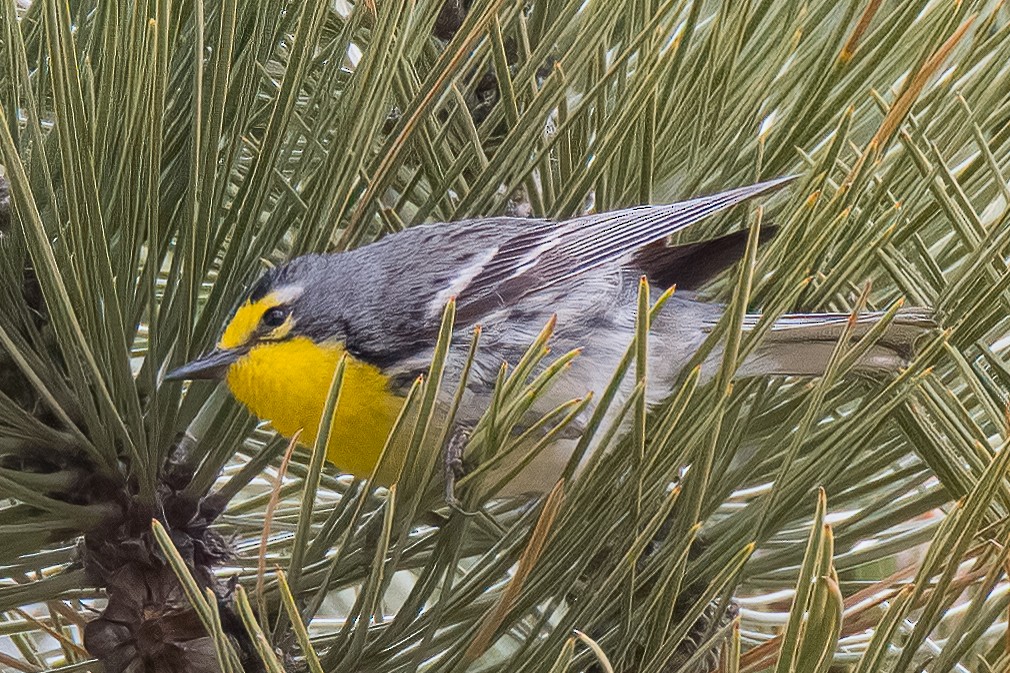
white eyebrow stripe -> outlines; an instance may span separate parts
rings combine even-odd
[[[268,296],[275,298],[279,303],[284,304],[296,300],[304,291],[304,287],[300,285],[286,285],[270,292]]]
[[[429,305],[428,316],[432,317],[440,314],[451,297],[459,296],[470,284],[474,279],[478,277],[485,268],[487,264],[498,252],[499,248],[496,246],[489,249],[466,266],[460,269],[457,274],[451,281],[448,286],[439,291]]]

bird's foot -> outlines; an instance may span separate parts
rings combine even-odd
[[[455,491],[456,482],[467,474],[463,459],[464,450],[470,438],[472,428],[460,426],[454,430],[445,445],[443,451],[444,498],[447,505],[452,509],[463,512],[461,503],[456,496]]]

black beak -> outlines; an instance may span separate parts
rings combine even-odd
[[[243,352],[238,349],[220,349],[217,348],[200,357],[167,373],[163,379],[167,381],[184,380],[220,380],[224,378],[230,365],[240,358]]]

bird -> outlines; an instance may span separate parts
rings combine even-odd
[[[471,331],[479,325],[482,337],[467,378],[465,399],[453,421],[461,428],[472,428],[488,406],[501,364],[514,365],[549,320],[555,325],[550,341],[552,355],[580,350],[532,412],[543,413],[572,398],[601,393],[636,333],[636,299],[641,278],[647,279],[652,301],[676,287],[649,326],[646,402],[652,407],[670,395],[676,381],[727,308],[702,298],[698,289],[741,259],[747,246],[747,229],[688,244],[670,245],[670,237],[717,213],[784,187],[793,179],[787,176],[665,205],[644,205],[561,220],[490,217],[413,226],[351,251],[299,256],[264,273],[237,306],[213,349],[164,375],[164,380],[225,380],[234,397],[286,438],[300,433],[302,443],[313,444],[337,363],[345,357],[344,378],[325,457],[341,471],[362,477],[371,475],[412,382],[429,367],[446,303],[455,300],[455,323],[440,394],[450,403],[467,359]],[[851,316],[846,313],[797,313],[780,316],[757,348],[738,366],[737,377],[821,375]],[[935,326],[927,309],[903,309],[856,366],[870,372],[896,371],[908,362],[918,339]],[[549,492],[567,462],[569,450],[558,444],[533,460],[505,492]],[[712,378],[722,355],[717,347],[702,362],[701,379]],[[883,314],[870,311],[859,316],[857,332],[864,334]],[[375,481],[386,486],[396,475],[396,460]],[[619,389],[615,407],[632,392],[633,380]],[[588,419],[591,403],[574,422],[575,428]],[[743,329],[754,328],[758,315],[748,315]]]

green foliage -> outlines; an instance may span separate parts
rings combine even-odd
[[[1006,473],[1010,211],[1010,15],[1000,2],[592,0],[476,3],[444,43],[437,2],[335,3],[153,0],[138,4],[0,0],[0,162],[10,189],[10,216],[0,230],[0,666],[23,671],[124,670],[129,663],[169,670],[568,671],[820,671],[1007,670],[1005,546],[1010,496]],[[345,249],[419,222],[516,211],[559,217],[648,201],[663,202],[788,173],[801,179],[747,213],[712,219],[690,236],[753,227],[747,262],[708,290],[730,307],[708,345],[724,340],[727,355],[713,384],[689,373],[663,406],[647,416],[642,396],[649,320],[643,298],[636,338],[578,443],[575,458],[598,442],[585,472],[544,503],[494,502],[490,466],[526,461],[564,431],[585,400],[563,405],[543,419],[533,451],[511,431],[564,364],[543,370],[551,327],[506,371],[469,448],[480,466],[459,483],[463,511],[428,512],[441,496],[425,489],[448,430],[432,420],[453,313],[449,306],[431,375],[416,383],[394,433],[409,438],[410,452],[397,488],[379,494],[322,466],[322,451],[297,449],[280,476],[283,445],[220,389],[161,381],[162,373],[211,345],[235,300],[264,266],[307,251]],[[838,346],[824,378],[735,381],[734,368],[783,310],[897,308],[901,302],[938,309],[942,328],[904,372],[885,380],[866,380],[848,371],[877,335]],[[614,415],[612,393],[625,375],[638,381],[636,392]],[[739,330],[744,313],[759,307],[769,316],[752,334]],[[780,233],[759,252],[756,234],[770,221]],[[167,636],[142,643],[136,630],[153,624]],[[90,654],[79,647],[88,621]]]

